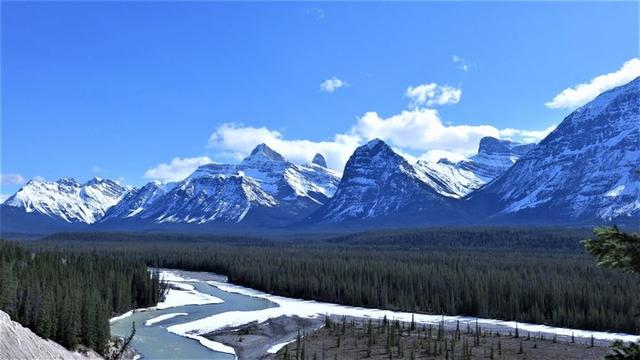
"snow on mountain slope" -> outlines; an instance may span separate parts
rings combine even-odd
[[[251,178],[255,179],[266,192],[278,199],[292,200],[298,197],[307,197],[320,204],[325,202],[334,193],[340,178],[339,173],[327,168],[323,156],[319,153],[314,158],[315,162],[305,165],[297,165],[290,162],[264,144],[260,144],[237,166],[236,170]]]
[[[141,211],[139,217],[143,219],[150,219],[155,222],[162,223],[173,223],[180,222],[201,224],[218,220],[226,222],[238,222],[242,220],[252,206],[272,206],[276,205],[275,199],[265,192],[255,180],[238,174],[233,175],[210,173],[206,175],[201,168],[198,176],[190,176],[166,194],[162,196],[149,207]]]
[[[308,218],[305,222],[313,224],[332,224],[373,220],[380,223],[392,218],[400,223],[428,223],[433,217],[437,217],[436,212],[444,215],[450,207],[450,200],[440,195],[429,186],[423,182],[422,176],[401,156],[397,154],[383,141],[376,139],[358,148],[347,162],[342,179],[334,196],[323,206]]]
[[[494,219],[517,218],[528,220],[573,222],[580,221],[621,221],[640,218],[640,77],[627,84],[610,90],[567,116],[557,128],[502,175],[486,186],[468,197],[476,208],[495,210]]]
[[[380,140],[374,140],[356,150],[347,163],[343,177],[326,167],[326,160],[318,153],[309,164],[299,165],[290,162],[264,144],[259,145],[238,165],[210,164],[201,166],[183,181],[165,185],[153,182],[133,191],[114,181],[95,178],[82,185],[73,179],[62,179],[56,182],[31,181],[0,206],[3,231],[33,231],[34,225],[46,225],[47,231],[55,226],[52,220],[68,225],[117,222],[122,221],[156,223],[203,224],[215,222],[249,224],[253,226],[340,224],[387,225],[392,226],[481,222],[518,223],[574,223],[640,220],[640,77],[627,84],[606,92],[572,113],[538,145],[523,145],[493,138],[482,138],[478,154],[466,160],[454,163],[444,160],[433,163],[418,162],[414,167]]]
[[[123,196],[119,203],[108,210],[103,218],[106,219],[111,217],[116,218],[128,218],[136,215],[145,209],[166,193],[172,188],[173,183],[164,185],[158,181],[153,181],[140,188],[135,188],[133,189]]]
[[[456,162],[452,162],[446,159],[441,159],[436,163],[420,160],[415,165],[417,170],[424,175],[423,180],[440,194],[454,198],[460,198],[477,189],[489,182],[512,166],[517,160],[535,146],[535,144],[522,144],[505,140],[501,140],[491,137],[483,137],[480,142],[478,153],[468,159]]]
[[[82,185],[72,178],[66,178],[53,182],[31,180],[15,194],[6,200],[2,205],[22,210],[27,213],[35,213],[40,214],[69,223],[79,223],[92,224],[101,218],[109,208],[117,204],[124,195],[128,192],[129,188],[115,181],[95,177]]]
[[[264,216],[275,222],[287,223],[307,214],[325,202],[334,193],[339,181],[339,174],[322,165],[323,155],[316,155],[315,162],[305,165],[295,165],[264,144],[260,144],[239,165],[215,164],[202,165],[184,180],[164,187],[158,183],[149,183],[145,187],[133,191],[129,194],[105,216],[103,223],[120,219],[136,219],[154,223],[189,223],[202,224],[214,222],[235,223],[247,220],[247,215],[253,221],[258,221],[257,217]]]

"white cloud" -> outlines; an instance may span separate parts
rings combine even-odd
[[[0,184],[3,185],[13,186],[18,185],[23,185],[26,181],[24,177],[23,177],[19,174],[0,174]]]
[[[461,97],[462,92],[460,88],[453,87],[448,85],[443,85],[441,86],[435,83],[429,83],[427,84],[422,84],[415,87],[408,87],[405,95],[411,99],[409,107],[416,108],[423,105],[431,106],[438,105],[454,104],[459,102]]]
[[[92,167],[92,171],[97,172],[103,172],[104,170],[105,169],[99,166],[96,165]]]
[[[298,139],[287,140],[280,132],[263,127],[254,127],[231,123],[227,123],[219,126],[209,139],[209,147],[221,151],[218,155],[238,160],[248,155],[255,146],[261,143],[265,143],[291,161],[298,163],[310,162],[316,153],[321,153],[326,157],[328,167],[341,171],[348,158],[360,143],[358,137],[348,134],[338,134],[330,141],[314,141]]]
[[[416,154],[421,154],[420,158],[436,160],[444,157],[456,161],[476,153],[480,139],[486,136],[501,138],[508,138],[514,141],[537,142],[554,129],[555,125],[543,130],[512,129],[499,129],[491,125],[455,125],[443,122],[437,110],[418,105],[455,103],[460,100],[461,90],[450,86],[442,86],[432,83],[408,88],[407,93],[415,107],[385,118],[374,112],[368,112],[361,116],[347,131],[335,134],[332,139],[317,141],[302,139],[288,139],[282,132],[264,127],[247,126],[236,123],[222,123],[211,135],[208,142],[208,148],[214,150],[216,160],[223,162],[237,162],[248,155],[258,144],[265,143],[293,163],[308,163],[316,153],[324,154],[329,167],[341,171],[355,148],[374,138],[379,138],[387,142],[396,151],[411,161],[417,160]],[[145,177],[170,181],[182,179],[200,165],[211,162],[208,157],[186,159],[174,158],[170,164],[161,164],[145,173]]]
[[[265,143],[291,161],[298,163],[305,163],[310,161],[316,153],[321,153],[326,157],[328,166],[340,171],[356,147],[374,138],[379,138],[390,144],[398,152],[411,161],[417,159],[411,154],[422,154],[420,158],[437,160],[443,157],[455,161],[476,153],[480,139],[485,136],[492,136],[498,138],[508,138],[515,141],[537,142],[555,128],[555,125],[543,130],[499,129],[490,125],[447,125],[442,122],[436,109],[416,108],[385,118],[374,112],[368,112],[359,118],[349,131],[335,135],[331,141],[313,141],[301,139],[286,139],[281,132],[263,127],[254,127],[231,123],[221,124],[209,138],[209,147],[215,150],[217,155],[236,162],[248,155],[257,144]]]
[[[345,87],[350,85],[345,81],[338,78],[334,76],[320,84],[320,87],[321,91],[327,92],[331,93],[342,87]]]
[[[440,118],[436,109],[418,108],[411,110],[407,110],[387,118],[380,117],[376,112],[369,112],[359,118],[352,132],[365,139],[379,138],[401,148],[417,151],[423,151],[435,149],[454,151],[459,153],[470,154],[476,150],[480,139],[485,136],[500,137],[500,130],[490,125],[445,125]]]
[[[469,66],[464,58],[461,57],[457,55],[453,55],[452,60],[457,66],[457,68],[464,71],[468,71],[469,70]]]
[[[527,130],[508,128],[500,130],[500,135],[502,138],[511,140],[518,141],[525,143],[535,143],[540,141],[555,129],[558,126],[554,124],[542,130]]]
[[[586,83],[579,84],[571,88],[565,89],[554,97],[553,99],[545,104],[548,108],[566,108],[573,109],[583,105],[590,101],[603,92],[613,88],[627,83],[639,76],[640,76],[640,59],[634,58],[622,64],[624,65],[617,71],[595,77]]]
[[[202,157],[184,158],[175,158],[169,163],[164,163],[160,164],[155,167],[150,169],[145,172],[144,177],[148,179],[161,180],[159,181],[166,182],[179,181],[185,178],[193,172],[198,167],[205,164],[211,163],[212,161],[209,157],[203,156]]]
[[[7,199],[9,196],[10,195],[0,194],[0,204],[4,203]]]
[[[45,182],[47,181],[45,177],[41,176],[36,176],[31,180],[38,182]]]

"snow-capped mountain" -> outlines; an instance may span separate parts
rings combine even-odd
[[[535,146],[535,144],[523,144],[506,140],[501,140],[491,137],[483,137],[480,142],[478,153],[468,159],[456,162],[452,162],[446,159],[441,159],[435,163],[423,160],[419,160],[415,165],[417,170],[424,175],[423,180],[440,194],[454,198],[460,198],[488,183],[510,167],[522,156]]]
[[[413,166],[381,140],[374,140],[356,149],[347,163],[343,175],[327,168],[325,159],[318,153],[308,165],[293,164],[264,144],[259,145],[238,165],[212,164],[202,165],[183,181],[167,184],[152,182],[133,190],[115,181],[95,178],[83,184],[69,178],[51,182],[32,180],[0,206],[0,232],[51,232],[63,229],[116,229],[142,229],[164,224],[213,224],[220,229],[224,225],[241,224],[242,229],[264,229],[294,224],[298,227],[336,225],[351,227],[394,227],[432,225],[493,223],[506,224],[593,224],[605,222],[640,223],[640,77],[627,84],[606,92],[567,116],[557,128],[538,144],[523,145],[493,138],[482,138],[477,155],[456,164],[443,159],[434,164],[421,161]]]
[[[116,181],[96,177],[82,184],[71,178],[64,178],[54,182],[31,180],[15,194],[8,198],[1,206],[9,207],[13,210],[42,215],[68,223],[76,223],[91,224],[102,218],[106,211],[117,203],[130,189]]]
[[[158,181],[152,181],[140,188],[135,188],[125,194],[119,202],[108,210],[103,218],[103,220],[110,218],[128,218],[136,215],[147,208],[168,191],[172,187],[173,183],[170,183],[165,185]]]
[[[481,211],[492,210],[494,221],[557,221],[561,222],[636,221],[640,219],[640,77],[628,84],[609,90],[567,116],[557,128],[524,156],[512,167],[488,185],[469,195],[468,199],[473,206]]]
[[[304,221],[309,224],[366,223],[375,223],[379,225],[392,221],[396,224],[428,223],[443,219],[452,210],[452,200],[439,194],[423,181],[423,176],[401,156],[397,154],[383,141],[376,139],[356,149],[346,164],[344,173],[334,197]]]
[[[221,223],[268,223],[272,225],[283,225],[307,215],[328,200],[334,193],[340,178],[338,173],[326,167],[326,163],[320,154],[316,155],[312,163],[304,165],[293,164],[264,144],[260,144],[239,165],[209,164],[201,166],[184,180],[173,184],[164,185],[154,182],[131,192],[105,216],[102,222],[107,223],[125,219],[132,221],[137,220],[152,223],[187,223],[192,224]]]

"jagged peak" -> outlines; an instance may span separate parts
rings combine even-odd
[[[39,184],[46,183],[46,180],[42,178],[38,177],[31,179],[26,182],[25,186],[28,185]]]
[[[316,153],[313,158],[312,160],[312,164],[317,164],[315,165],[321,166],[326,168],[327,166],[325,157],[321,154],[320,153]]]
[[[75,179],[71,177],[65,177],[56,181],[57,184],[71,186],[80,186],[80,183]],[[45,183],[47,182],[42,182]]]
[[[485,153],[489,154],[502,153],[508,153],[511,151],[511,147],[515,145],[519,145],[518,143],[514,143],[509,140],[504,140],[498,139],[494,137],[488,136],[481,138],[478,149],[478,153]]]
[[[270,148],[267,144],[261,143],[255,147],[252,151],[249,156],[246,157],[243,161],[243,163],[249,162],[255,159],[258,159],[272,161],[276,161],[280,162],[285,160],[283,156],[274,150]]]
[[[447,158],[440,158],[437,162],[437,164],[440,164],[453,165],[456,163],[452,161]],[[426,162],[423,160],[418,160],[418,162]]]
[[[138,189],[140,190],[144,190],[157,189],[165,187],[168,184],[165,184],[159,180],[153,180],[148,182]]]
[[[371,140],[366,144],[363,146],[369,149],[372,149],[380,145],[389,147],[388,146],[384,141],[378,138],[375,138]]]
[[[94,176],[83,185],[92,185],[99,184],[105,182],[113,183],[116,182],[108,179],[104,179],[100,177],[96,176]]]
[[[204,176],[227,175],[231,175],[237,173],[236,165],[223,164],[217,163],[209,163],[200,166],[191,174],[184,180],[198,178]]]
[[[383,141],[377,138],[376,138],[363,145],[360,146],[355,150],[354,155],[361,156],[373,156],[379,153],[385,152],[386,153],[391,153],[395,154],[391,147]]]

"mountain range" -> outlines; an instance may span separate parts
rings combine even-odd
[[[52,182],[31,180],[0,206],[1,232],[47,232],[71,229],[146,230],[176,227],[187,229],[198,227],[209,231],[234,228],[246,230],[285,229],[335,229],[339,227],[396,227],[434,225],[501,224],[559,224],[640,223],[640,77],[629,83],[608,91],[568,115],[559,126],[538,144],[521,144],[489,137],[481,139],[477,154],[456,163],[443,158],[436,162],[419,161],[413,165],[378,138],[357,148],[346,164],[342,174],[328,168],[323,155],[317,154],[309,164],[294,164],[265,144],[259,144],[241,163],[233,165],[213,163],[201,166],[182,181],[164,184],[155,181],[138,188],[131,188],[116,181],[94,178],[83,184],[67,178]]]

